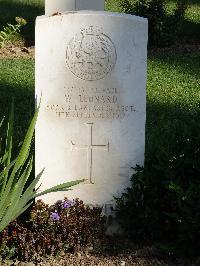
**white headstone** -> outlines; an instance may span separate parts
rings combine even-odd
[[[68,11],[87,10],[91,10],[102,11],[104,10],[105,0],[45,0],[45,15],[50,16],[56,13],[59,13],[64,11]]]
[[[119,196],[128,185],[132,172],[131,166],[144,165],[145,140],[146,98],[147,37],[147,19],[123,14],[103,12],[80,11],[51,17],[38,17],[36,24],[36,98],[42,97],[40,112],[36,128],[36,174],[45,168],[42,180],[42,190],[64,182],[80,179],[87,179],[87,181],[75,187],[69,192],[60,192],[47,195],[42,198],[50,204],[65,197],[72,198],[79,198],[90,204],[112,204],[114,196]]]

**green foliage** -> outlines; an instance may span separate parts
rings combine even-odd
[[[156,46],[167,46],[171,44],[176,40],[177,36],[180,32],[184,17],[187,6],[187,0],[177,0],[176,7],[173,14],[169,14],[167,8],[166,1],[164,0],[120,0],[120,4],[123,12],[137,15],[148,18],[149,24],[149,44]]]
[[[15,24],[14,18],[18,16],[23,17],[28,23],[26,26],[21,29],[21,33],[23,37],[25,40],[26,44],[30,44],[33,45],[34,43],[35,21],[36,17],[41,15],[44,14],[44,0],[33,0],[35,1],[29,0],[0,0],[0,30],[2,29],[4,25],[8,24],[6,23]]]
[[[16,258],[23,261],[30,261],[39,262],[42,256],[52,255],[54,256],[59,255],[63,255],[67,252],[78,248],[82,246],[93,246],[95,242],[103,236],[105,220],[101,213],[101,208],[85,206],[82,201],[78,200],[71,201],[66,198],[63,201],[58,201],[55,205],[50,206],[39,200],[33,207],[31,211],[30,219],[24,223],[19,220],[12,223],[1,233],[0,238],[1,249],[0,250],[0,256],[8,258]]]
[[[35,198],[43,195],[49,193],[63,190],[67,191],[69,187],[70,187],[79,183],[84,180],[80,180],[59,185],[49,189],[42,192],[38,192],[37,185],[40,179],[42,172],[30,183],[30,175],[32,171],[33,161],[33,156],[31,153],[31,145],[33,137],[36,120],[38,115],[39,109],[36,112],[32,120],[24,140],[17,157],[14,159],[12,159],[12,151],[13,135],[14,107],[14,103],[12,103],[8,124],[6,137],[6,141],[5,146],[1,140],[0,151],[0,232],[12,221],[16,219],[20,215],[30,206]],[[0,125],[2,126],[3,120]]]
[[[117,199],[117,207],[118,205],[117,215],[120,222],[125,229],[135,240],[152,241],[160,242],[163,249],[171,253],[187,255],[198,255],[200,246],[200,163],[200,136],[196,135],[191,139],[184,139],[177,144],[176,150],[172,156],[160,147],[150,157],[146,159],[146,163],[144,168],[136,167],[136,172],[132,178],[132,186],[125,192],[121,198]]]
[[[14,24],[13,17],[20,16],[24,18],[29,22],[27,26],[23,28],[22,32],[24,39],[25,37],[26,43],[33,45],[34,43],[34,35],[35,17],[44,14],[44,1],[40,0],[36,0],[32,1],[28,0],[0,0],[0,29],[8,23]],[[187,38],[187,42],[194,38],[198,38],[199,28],[199,18],[200,11],[199,13],[200,6],[197,1],[193,1],[189,1],[189,7],[186,13],[186,18],[182,32],[183,36]],[[106,11],[112,11],[121,12],[120,3],[118,3],[122,0],[106,0]],[[167,1],[167,6],[171,6],[174,7],[174,0],[170,1]],[[124,0],[125,3],[128,0]]]
[[[200,84],[199,73],[200,62],[198,53],[194,52],[171,51],[170,53],[166,50],[157,54],[149,55],[148,72],[147,109],[146,144],[146,161],[144,169],[138,168],[136,173],[132,179],[132,186],[119,202],[119,209],[118,216],[123,226],[129,233],[135,241],[149,241],[162,242],[159,246],[160,251],[170,254],[181,252],[185,255],[199,252],[200,235],[199,206],[200,191],[199,188],[200,182],[199,178],[200,174],[200,125],[199,120],[200,114],[199,105],[200,101],[199,86]],[[184,195],[188,195],[186,199]]]
[[[17,17],[16,16],[15,21],[18,23],[14,25],[9,23],[8,22],[7,26],[3,27],[3,29],[4,30],[0,31],[0,48],[2,48],[8,45],[10,45],[23,42],[23,39],[20,33],[21,31],[21,27],[26,25],[27,23],[23,18]]]

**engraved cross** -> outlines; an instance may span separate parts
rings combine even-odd
[[[90,135],[90,140],[88,145],[78,145],[74,143],[71,141],[72,146],[72,150],[87,150],[87,171],[88,179],[90,184],[94,184],[92,175],[93,175],[92,171],[93,165],[93,150],[104,150],[109,152],[109,142],[105,145],[101,145],[93,144],[93,127],[94,123],[89,123],[85,124],[89,127]]]

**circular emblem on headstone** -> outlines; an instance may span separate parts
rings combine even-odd
[[[80,35],[78,34],[69,42],[67,46],[66,61],[68,67],[73,74],[79,78],[84,80],[93,81],[102,79],[109,73],[113,70],[116,63],[117,56],[115,47],[111,39],[99,29],[92,26],[88,27],[90,28],[81,29]]]

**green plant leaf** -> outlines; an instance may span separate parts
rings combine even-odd
[[[87,181],[84,179],[81,180],[73,181],[61,184],[53,187],[42,192],[37,194],[36,197],[39,197],[46,194],[59,191],[68,191],[70,187],[77,185],[82,182]]]
[[[43,173],[43,171],[30,183],[26,189],[25,188],[29,179],[32,170],[33,160],[33,156],[30,155],[30,149],[33,137],[35,126],[39,111],[39,108],[37,109],[29,127],[23,143],[20,149],[18,156],[11,162],[12,152],[13,125],[14,119],[14,102],[12,101],[11,109],[9,119],[7,130],[6,146],[4,154],[2,161],[4,164],[3,170],[0,173],[1,190],[0,197],[0,232],[12,221],[25,211],[32,203],[35,198],[44,195],[48,193],[60,191],[67,191],[71,187],[78,184],[85,180],[79,180],[66,183],[55,186],[44,191],[38,193],[39,187],[37,189],[36,187]],[[3,122],[1,122],[1,127]]]

